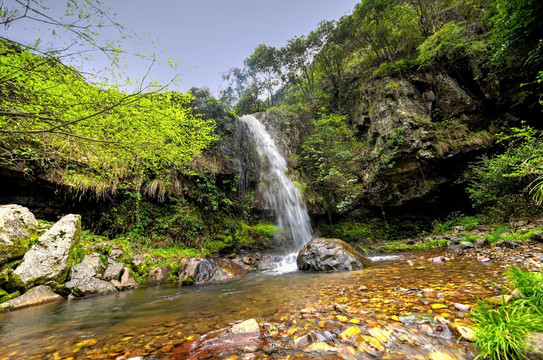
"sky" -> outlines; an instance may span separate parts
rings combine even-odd
[[[220,88],[225,86],[220,75],[231,67],[243,67],[243,61],[257,45],[263,43],[273,46],[281,47],[292,37],[307,34],[323,20],[336,20],[350,12],[359,1],[355,0],[157,0],[102,0],[104,7],[111,7],[110,14],[115,13],[116,20],[122,24],[130,26],[142,39],[137,41],[133,40],[123,43],[123,48],[132,51],[156,53],[164,63],[155,63],[148,78],[164,83],[173,78],[178,73],[181,80],[174,85],[175,90],[186,91],[192,87],[208,86],[216,96]],[[12,24],[8,30],[12,37],[28,40],[38,37],[46,37],[46,31],[29,23],[29,21]],[[126,75],[135,80],[144,77],[151,62],[142,62],[127,56]],[[66,3],[61,0],[43,0],[49,7],[51,12],[63,12]],[[175,70],[167,66],[169,58],[178,65]],[[16,0],[0,0],[4,5],[8,6]],[[119,36],[114,32],[110,32],[111,36]]]

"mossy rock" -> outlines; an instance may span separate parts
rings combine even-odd
[[[66,297],[71,293],[71,289],[67,288],[64,283],[59,283],[52,281],[50,281],[44,284],[44,285],[48,286],[52,291],[64,297]]]
[[[181,281],[181,285],[183,286],[187,286],[192,285],[196,282],[195,281],[193,277],[189,275],[185,279]]]
[[[0,298],[0,303],[2,303],[8,301],[9,301],[20,296],[20,291],[17,291],[10,294],[4,296]]]
[[[8,291],[13,292],[18,291],[25,290],[25,287],[19,276],[13,273],[14,272],[10,269],[12,271],[8,271],[8,277],[7,281],[3,287]]]

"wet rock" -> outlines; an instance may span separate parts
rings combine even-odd
[[[9,301],[0,304],[0,310],[11,310],[34,305],[41,304],[54,301],[62,300],[61,296],[53,292],[48,286],[41,285],[32,289],[26,293]]]
[[[92,278],[79,279],[71,280],[65,284],[66,288],[70,289],[73,295],[77,297],[97,295],[105,294],[114,292],[118,292],[114,285],[109,282],[92,277]]]
[[[237,324],[236,324],[231,327],[231,331],[234,335],[235,334],[258,333],[260,331],[260,327],[258,323],[255,319],[250,319]]]
[[[338,339],[339,337],[339,340],[344,342],[346,341],[350,341],[358,336],[362,331],[358,326],[351,326],[339,334]]]
[[[78,215],[71,214],[65,216],[44,233],[24,256],[23,261],[15,270],[14,274],[18,276],[25,286],[29,286],[34,283],[43,282],[50,280],[54,280],[63,281],[69,269],[70,264],[68,260],[72,249],[80,239],[81,231],[81,217]]]
[[[454,322],[450,324],[450,327],[453,333],[458,337],[463,339],[464,340],[472,342],[476,341],[475,333],[474,330],[469,327],[465,324],[460,322]]]
[[[124,290],[129,289],[133,289],[138,287],[138,283],[137,282],[134,278],[131,273],[131,271],[128,267],[124,267],[122,275],[120,280],[121,288]]]
[[[451,241],[450,240],[447,244],[447,247],[448,251],[454,252],[458,252],[462,251],[463,248],[459,245],[457,245]]]
[[[26,207],[12,204],[8,205],[0,206],[0,265],[6,263],[8,260],[21,257],[28,249],[28,245],[25,244],[24,240],[30,238],[37,224],[35,217]]]
[[[531,238],[530,236],[531,240],[532,240],[540,242],[543,242],[543,231],[540,231],[532,233]]]
[[[445,259],[445,257],[441,256],[436,257],[430,258],[430,262],[431,261],[435,264],[442,264]]]
[[[507,240],[500,240],[502,241],[498,241],[496,244],[497,247],[504,247],[510,249],[515,249],[519,247],[519,244],[515,242]]]
[[[269,344],[255,319],[251,319],[235,325],[231,328],[216,331],[208,334],[196,341],[187,342],[175,349],[173,353],[169,356],[169,360],[194,360],[208,358],[225,358],[226,356],[236,354],[241,351],[245,351],[250,353],[255,352]]]
[[[408,326],[412,325],[425,324],[429,324],[433,323],[434,319],[433,315],[429,314],[417,314],[409,313],[398,317],[399,321]]]
[[[124,264],[119,262],[114,262],[114,261],[109,263],[107,268],[102,278],[107,281],[112,280],[118,280],[122,271],[124,267]]]
[[[192,281],[196,283],[202,283],[218,281],[223,281],[233,279],[244,275],[248,272],[243,267],[229,259],[220,259],[186,258],[180,263],[181,271],[178,281],[183,282]]]
[[[527,344],[526,351],[526,358],[532,360],[543,360],[543,333],[532,332],[526,339]]]
[[[482,239],[477,239],[475,243],[475,248],[482,248],[490,246],[490,242],[485,238],[480,238]]]
[[[348,244],[342,240],[338,239],[316,238],[306,244],[297,257],[297,265],[299,269],[309,271],[359,270],[372,265],[373,262],[355,250]]]
[[[454,305],[455,309],[461,312],[468,312],[472,309],[471,308],[470,306],[458,303],[455,303]]]
[[[459,244],[459,245],[463,250],[466,249],[470,249],[474,248],[474,244],[471,242],[465,241],[461,241]]]
[[[165,282],[166,282],[170,279],[170,275],[171,267],[169,266],[160,266],[150,270],[146,280],[148,285],[149,284],[159,284]]]

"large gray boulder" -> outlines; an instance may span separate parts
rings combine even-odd
[[[203,283],[230,280],[244,275],[248,272],[243,267],[229,259],[216,259],[218,260],[199,258],[184,258],[181,263],[181,272],[179,278],[179,282],[190,283]]]
[[[18,205],[11,204],[11,205],[0,206],[0,265],[13,258],[22,256],[28,249],[22,241],[26,239],[30,238],[35,228],[38,224],[36,219],[28,208]]]
[[[78,215],[71,214],[65,216],[50,228],[49,230],[39,237],[37,241],[24,256],[22,263],[15,269],[14,274],[18,276],[25,287],[28,287],[33,284],[52,280],[63,281],[70,267],[69,259],[71,251],[80,239],[81,233],[81,217]]]
[[[348,244],[344,241],[339,239],[321,238],[315,238],[306,244],[297,256],[297,265],[300,270],[313,271],[346,271],[362,269],[372,265],[373,262],[355,250]]]
[[[117,292],[117,290],[115,286],[109,282],[92,277],[86,278],[74,279],[69,281],[65,284],[66,288],[70,289],[73,295],[78,297],[98,295],[110,293]]]
[[[0,311],[11,310],[34,305],[41,304],[54,301],[62,300],[61,296],[53,292],[48,286],[41,285],[32,289],[26,293],[9,301],[0,304]]]

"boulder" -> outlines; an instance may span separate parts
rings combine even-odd
[[[184,258],[181,263],[181,272],[179,278],[179,282],[190,283],[190,282],[201,283],[229,280],[245,275],[247,271],[240,265],[229,259],[220,259],[216,260],[212,259],[194,258]]]
[[[53,280],[63,281],[70,267],[69,258],[71,251],[80,239],[81,231],[81,217],[78,215],[71,214],[65,216],[44,233],[24,256],[22,263],[15,269],[14,274],[18,276],[22,282],[26,287],[37,282],[42,282]]]
[[[479,238],[481,239],[477,239],[475,244],[475,248],[482,248],[490,246],[490,243],[487,238]]]
[[[61,296],[53,292],[48,286],[41,285],[32,289],[26,293],[9,301],[0,304],[0,310],[11,310],[34,305],[41,304],[49,302],[61,300],[62,298]]]
[[[305,245],[298,255],[297,260],[297,265],[300,270],[313,271],[343,271],[358,270],[372,265],[373,262],[355,250],[348,244],[342,240],[338,239],[319,238],[315,238]]]
[[[118,280],[124,267],[124,263],[116,262],[113,261],[109,263],[108,267],[103,275],[103,279],[106,280]]]
[[[138,283],[137,282],[132,275],[130,270],[128,267],[124,267],[120,282],[121,288],[124,290],[129,289],[133,289],[138,287]]]
[[[33,214],[25,207],[18,205],[5,205],[0,207],[0,265],[13,258],[21,257],[28,249],[26,244],[21,241],[29,238],[37,225],[37,222]]]
[[[78,297],[87,296],[106,294],[108,293],[117,292],[117,290],[114,285],[109,282],[91,277],[92,278],[76,279],[71,280],[65,284],[66,288],[70,289],[73,295]]]
[[[154,268],[150,270],[146,280],[148,284],[159,284],[167,281],[170,277],[170,273],[171,267],[169,266],[160,266]]]

